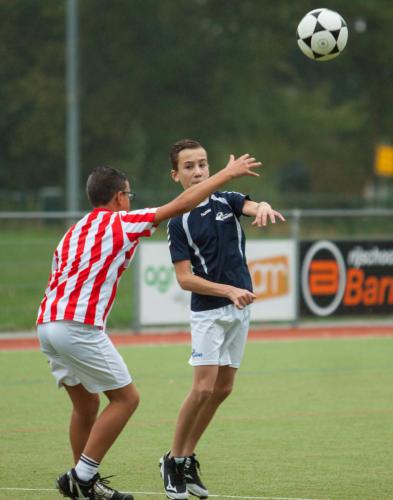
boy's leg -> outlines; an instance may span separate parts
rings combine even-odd
[[[104,392],[109,399],[109,403],[97,419],[99,404],[99,396],[88,392],[80,383],[76,386],[65,386],[73,404],[73,409],[70,426],[70,439],[75,463],[77,463],[82,452],[89,457],[98,462],[100,462],[118,436],[125,425],[137,407],[139,402],[139,395],[133,383],[122,388]]]
[[[211,421],[216,411],[222,402],[229,396],[232,391],[234,383],[234,379],[238,369],[228,366],[221,366],[219,368],[213,391],[209,398],[205,400],[196,416],[194,415],[193,423],[186,437],[183,448],[184,456],[191,456],[193,453],[199,440]]]
[[[64,384],[64,386],[72,402],[73,406],[71,417],[69,432],[70,440],[75,464],[77,463],[85,447],[92,428],[96,420],[99,409],[100,400],[98,394],[93,394],[87,391],[83,385],[79,384],[75,386],[68,386]]]
[[[104,409],[98,417],[93,425],[83,453],[97,462],[101,462],[105,454],[110,448],[136,409],[139,403],[139,395],[133,383],[118,389],[104,391],[109,400],[109,404]]]
[[[250,311],[249,307],[243,310],[237,310],[233,305],[222,308],[223,314],[227,324],[224,335],[221,339],[219,367],[212,394],[205,402],[193,420],[192,428],[189,429],[184,449],[186,456],[192,455],[197,443],[209,424],[219,406],[229,395],[232,391],[237,370],[240,365],[243,355],[247,337],[250,317]],[[221,332],[215,330],[216,335]],[[204,336],[208,339],[208,334]]]
[[[187,490],[192,494],[200,498],[208,498],[208,491],[200,479],[198,472],[199,464],[193,452],[197,443],[213,417],[218,407],[232,391],[236,369],[228,366],[219,367],[215,365],[195,366],[193,385],[180,410],[175,431],[174,442],[170,454],[178,460],[183,456],[182,462],[176,463],[167,455],[161,459],[161,471],[167,496],[174,499],[182,499],[187,497]],[[175,489],[168,489],[169,485]]]
[[[209,398],[210,398],[213,392],[219,370],[220,367],[213,365],[194,366],[194,377],[191,390],[184,401],[180,409],[177,420],[173,442],[170,455],[178,457],[191,455],[193,450],[189,451],[187,444],[191,433],[196,416]]]
[[[71,420],[70,433],[75,462],[79,461],[75,467],[57,479],[57,487],[63,495],[73,498],[124,500],[133,500],[133,495],[116,491],[108,486],[108,481],[101,478],[98,472],[98,466],[106,453],[114,442],[137,407],[139,402],[139,394],[132,383],[118,389],[104,391],[109,400],[108,404],[97,418],[95,410],[99,409],[97,403],[98,395],[89,393],[81,384],[76,386],[65,386],[74,406]],[[80,458],[76,455],[81,448]]]
[[[191,390],[184,401],[179,412],[171,452],[163,456],[160,461],[160,466],[161,476],[164,482],[164,487],[167,497],[174,500],[184,500],[188,498],[187,488],[184,473],[184,468],[186,464],[186,455],[184,445],[187,441],[189,433],[196,415],[205,402],[212,394],[219,367],[215,365],[202,365],[194,368],[194,378]],[[206,498],[205,494],[202,498]]]

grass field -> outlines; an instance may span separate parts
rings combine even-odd
[[[199,457],[202,464],[202,476],[212,494],[220,497],[279,499],[379,500],[392,498],[393,447],[392,442],[393,398],[393,338],[370,338],[366,339],[248,343],[244,361],[238,376],[236,390],[220,410],[198,447]],[[0,425],[1,439],[0,498],[43,500],[61,498],[53,489],[54,477],[70,466],[71,457],[68,447],[67,428],[70,407],[64,391],[56,389],[43,355],[34,351],[0,352],[0,371],[2,383],[0,390],[1,414]],[[191,371],[186,362],[189,349],[186,345],[125,347],[120,349],[133,375],[142,397],[138,411],[106,458],[101,469],[102,474],[117,474],[113,484],[127,491],[134,491],[139,499],[163,499],[157,464],[160,455],[169,448],[178,408],[190,385]]]

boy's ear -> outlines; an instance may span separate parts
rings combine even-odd
[[[179,182],[178,171],[173,169],[171,171],[171,177],[173,181],[178,182]]]
[[[111,201],[114,203],[118,206],[120,206],[121,202],[121,200],[122,192],[120,191],[118,192],[116,192]]]

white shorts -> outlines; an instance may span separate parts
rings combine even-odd
[[[239,368],[243,355],[248,333],[250,318],[250,307],[246,306],[243,310],[239,310],[232,304],[216,309],[196,312],[191,310],[190,320],[192,343],[192,352],[188,363],[193,366],[208,365],[231,366],[229,367]]]
[[[37,325],[37,330],[42,352],[48,357],[51,371],[55,378],[59,387],[63,385],[74,386],[81,383],[91,394],[120,388],[129,384],[132,380],[125,362],[112,343],[108,336],[103,330],[96,327],[72,321],[55,321]]]

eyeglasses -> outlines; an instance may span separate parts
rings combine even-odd
[[[129,201],[133,201],[135,198],[136,197],[136,193],[128,191],[122,191],[122,193],[128,196],[129,200]]]

